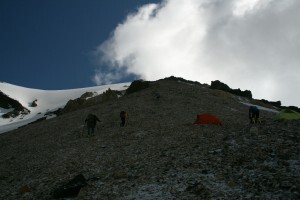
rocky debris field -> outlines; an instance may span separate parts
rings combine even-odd
[[[300,199],[300,121],[273,121],[274,112],[261,111],[261,124],[248,124],[248,107],[240,103],[242,99],[228,93],[209,89],[206,85],[164,80],[152,82],[148,88],[117,99],[65,114],[49,120],[43,121],[0,135],[0,199],[53,199],[58,198],[67,199],[72,196],[78,199],[265,199]],[[95,113],[102,121],[97,126],[95,136],[87,137],[83,121],[88,113]],[[209,124],[192,126],[197,114],[212,113],[224,122],[223,126]],[[128,111],[129,118],[127,127],[119,127],[119,113],[122,109]],[[73,193],[62,189],[69,183],[73,184]],[[160,93],[161,98],[156,100],[155,93]],[[79,176],[80,182],[75,184],[74,182]]]

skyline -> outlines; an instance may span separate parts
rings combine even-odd
[[[286,0],[282,1],[274,0],[232,0],[228,1],[212,0],[208,2],[204,0],[188,0],[140,1],[128,0],[121,3],[113,1],[81,1],[45,1],[41,2],[34,0],[24,2],[16,0],[1,2],[0,14],[1,24],[5,31],[1,32],[0,63],[2,71],[0,81],[37,89],[68,89],[115,83],[126,82],[139,78],[151,81],[170,76],[176,76],[191,80],[209,84],[215,80],[220,80],[232,88],[239,88],[243,90],[251,90],[254,99],[266,99],[270,101],[281,101],[283,105],[287,106],[291,105],[300,106],[300,95],[296,95],[300,88],[300,60],[298,56],[300,52],[300,15],[298,11],[300,7],[300,3],[295,0]]]
[[[135,13],[129,15],[123,23],[117,26],[112,36],[104,43],[98,46],[99,57],[104,58],[115,71],[109,75],[114,78],[123,73],[124,69],[128,73],[134,73],[147,80],[153,80],[173,75],[208,84],[212,81],[219,80],[234,88],[251,90],[254,99],[266,99],[270,101],[281,101],[282,105],[287,106],[291,105],[300,106],[300,57],[300,44],[299,40],[300,34],[300,2],[295,0],[232,0],[228,1],[216,0],[207,1],[203,0],[170,0],[160,4],[151,4],[143,6]],[[99,71],[99,78],[107,74]]]

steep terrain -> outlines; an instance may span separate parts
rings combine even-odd
[[[7,110],[12,110],[1,116],[4,118],[16,117],[20,114],[26,114],[30,113],[30,111],[22,106],[19,102],[9,97],[0,90],[0,108]]]
[[[78,104],[82,104],[87,103],[88,98],[101,94],[105,91],[109,89],[116,90],[124,90],[129,83],[124,83],[108,85],[90,87],[64,90],[43,90],[27,88],[10,84],[8,83],[0,82],[0,134],[17,128],[28,124],[33,122],[37,120],[47,119],[55,117],[57,113],[56,112],[60,111],[69,102],[69,106],[62,112],[72,111]],[[94,99],[97,101],[99,99]]]
[[[261,124],[250,125],[248,119],[248,106],[239,102],[247,100],[222,91],[209,89],[207,85],[196,84],[173,80],[161,80],[150,83],[150,87],[120,98],[68,113],[55,118],[37,123],[0,135],[0,199],[53,199],[58,188],[81,173],[86,180],[86,186],[80,189],[77,199],[300,199],[300,125],[299,121],[277,122],[273,120],[275,113],[261,110]],[[212,113],[224,122],[224,126],[212,125],[192,125],[197,114]],[[87,137],[83,124],[86,116],[90,113],[96,114],[102,121],[97,127],[95,136]],[[128,127],[119,127],[119,113],[122,109],[129,112]],[[162,96],[158,100],[155,94]]]

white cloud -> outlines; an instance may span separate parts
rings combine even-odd
[[[233,10],[233,14],[237,16],[242,16],[246,14],[247,13],[251,12],[255,12],[256,9],[262,9],[260,8],[265,7],[273,0],[237,0],[239,1],[235,1]]]
[[[294,0],[230,0],[226,1],[220,0],[167,0],[159,4],[146,4],[135,13],[130,14],[123,23],[118,25],[110,39],[99,46],[97,50],[99,56],[108,63],[112,71],[117,72],[115,76],[109,72],[108,79],[116,82],[120,77],[120,71],[136,74],[147,80],[155,80],[168,76],[173,75],[205,83],[218,79],[233,88],[250,89],[253,94],[254,98],[262,98],[275,101],[281,100],[284,105],[295,105],[300,106],[300,77],[300,39],[300,1]],[[103,82],[107,76],[102,74],[96,80]]]
[[[114,83],[121,79],[122,76],[120,72],[119,71],[111,72],[103,72],[100,71],[96,72],[92,79],[97,85],[105,85]]]

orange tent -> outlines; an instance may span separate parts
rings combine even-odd
[[[195,125],[200,124],[217,124],[221,125],[224,123],[218,119],[218,118],[211,114],[206,113],[206,114],[197,115],[197,119],[196,120],[193,124]]]

